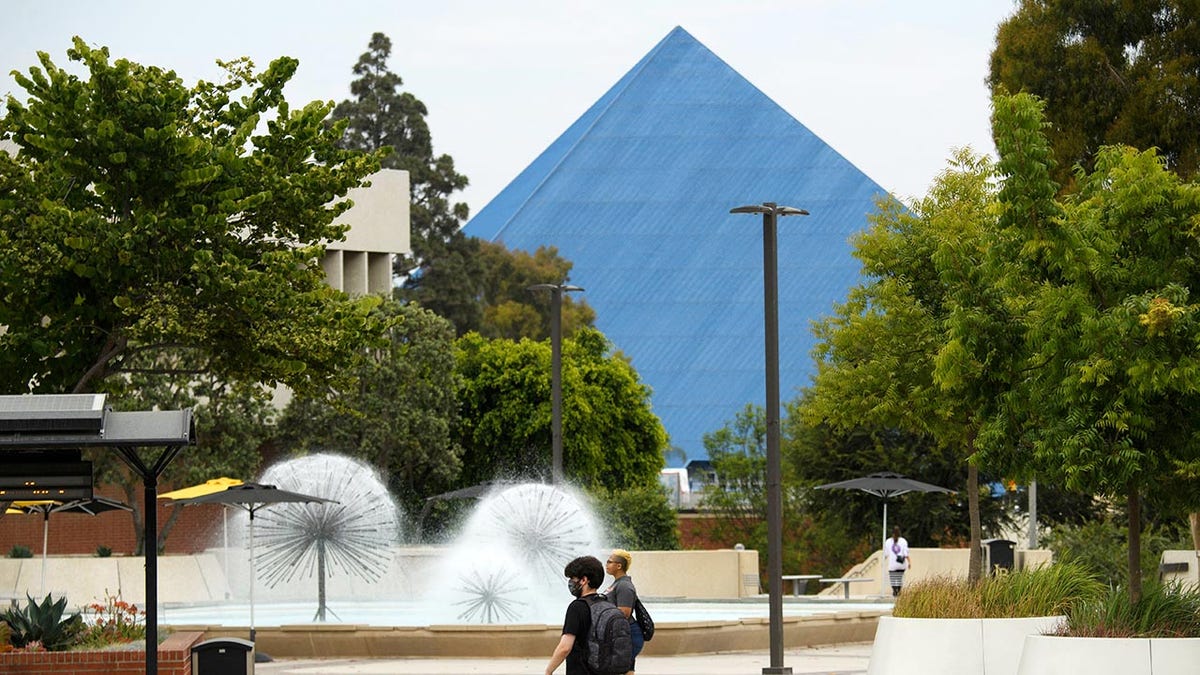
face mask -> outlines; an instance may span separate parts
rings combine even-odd
[[[568,581],[568,588],[571,594],[576,598],[581,597],[582,593],[582,585],[580,581],[572,579]]]

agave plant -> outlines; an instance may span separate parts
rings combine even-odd
[[[10,641],[13,646],[19,648],[25,647],[31,643],[39,643],[48,651],[61,651],[67,649],[84,627],[83,619],[78,612],[63,619],[67,601],[64,596],[55,602],[49,593],[40,604],[27,594],[28,603],[24,608],[16,607],[9,608],[0,616],[0,620],[7,624],[11,632]]]

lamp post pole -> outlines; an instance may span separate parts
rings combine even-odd
[[[531,291],[547,290],[551,292],[551,314],[552,380],[552,455],[551,470],[552,484],[561,485],[564,479],[563,462],[561,409],[562,405],[561,376],[561,307],[564,292],[583,291],[582,287],[560,284],[537,284],[526,288]]]
[[[766,406],[768,561],[770,666],[762,669],[763,675],[791,675],[792,669],[783,665],[782,588],[782,505],[781,482],[778,307],[777,222],[779,216],[808,215],[806,211],[769,202],[758,205],[743,206],[732,209],[729,213],[761,213],[763,217],[764,321],[765,342]]]

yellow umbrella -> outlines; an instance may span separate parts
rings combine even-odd
[[[191,498],[210,494],[224,490],[231,486],[243,484],[241,479],[230,478],[226,477],[218,477],[200,484],[164,493],[158,495],[158,498],[175,500]]]
[[[158,495],[159,499],[181,500],[203,496],[223,491],[232,486],[241,485],[244,481],[240,479],[225,477],[218,477],[200,484],[164,493]],[[223,556],[225,572],[228,580],[228,560],[227,505],[222,505],[223,523]]]

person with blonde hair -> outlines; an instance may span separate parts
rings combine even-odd
[[[629,619],[633,650],[633,660],[627,675],[635,675],[636,658],[644,646],[644,637],[640,626],[633,616],[633,608],[638,599],[637,590],[628,572],[632,564],[632,556],[629,551],[622,549],[614,549],[610,554],[606,562],[606,572],[613,577],[614,581],[604,592],[610,602],[616,605],[625,615]]]

